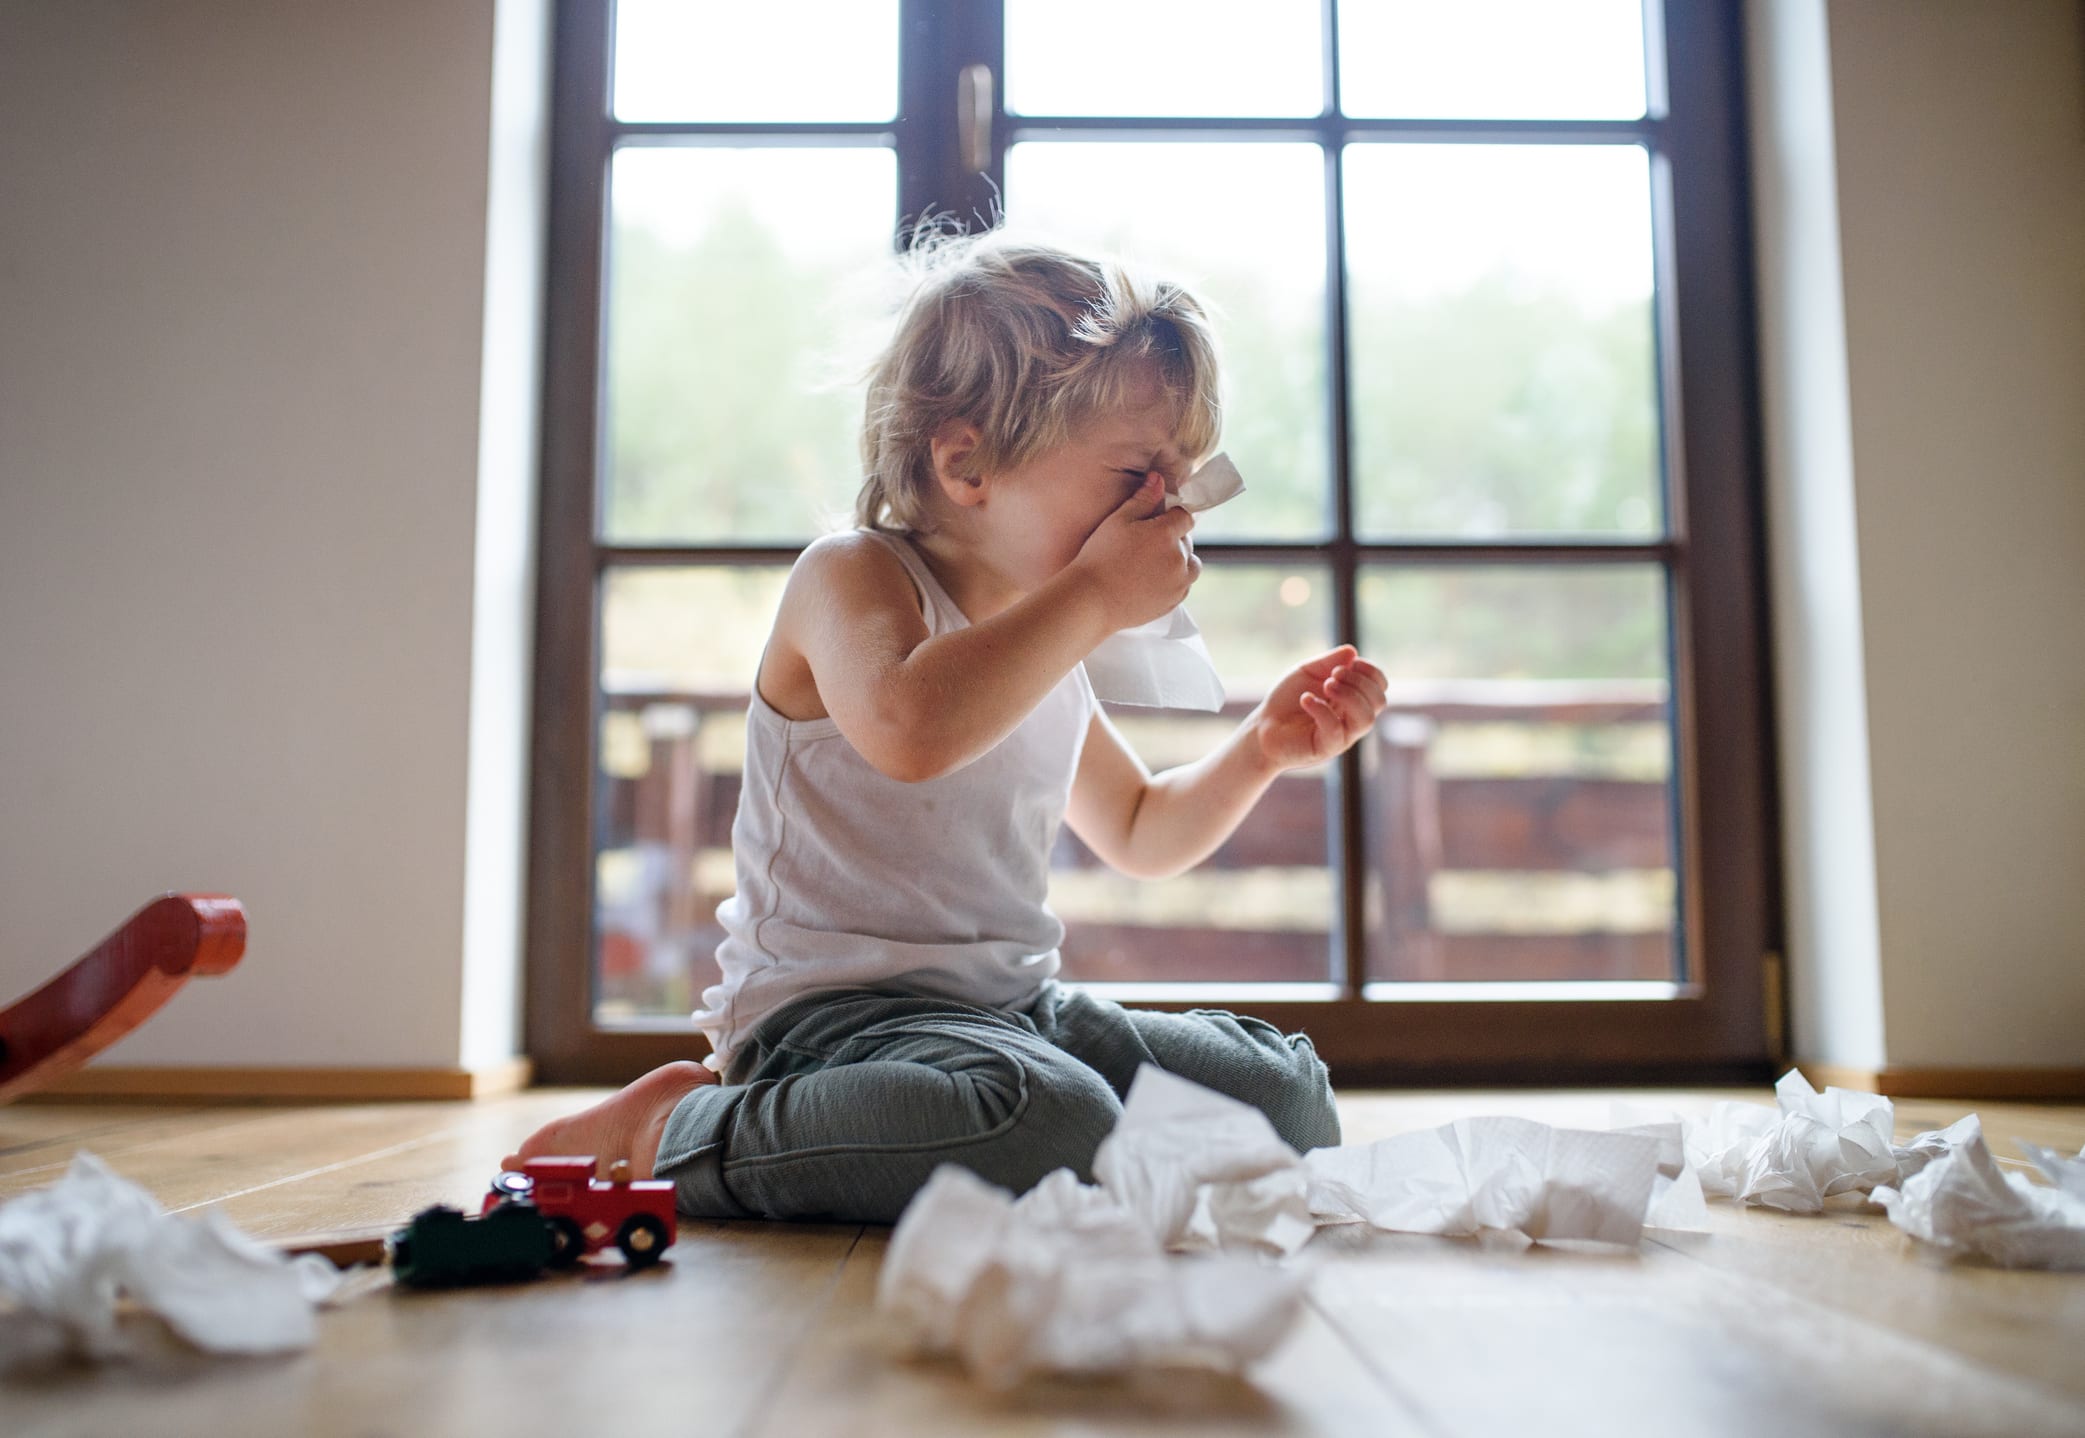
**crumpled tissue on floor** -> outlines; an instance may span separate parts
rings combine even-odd
[[[241,1232],[215,1208],[193,1218],[168,1214],[148,1192],[113,1173],[100,1159],[82,1149],[59,1182],[0,1205],[0,1295],[21,1307],[20,1320],[45,1328],[52,1344],[97,1359],[125,1355],[132,1347],[116,1325],[119,1293],[155,1313],[191,1345],[216,1353],[258,1354],[303,1349],[315,1340],[314,1306],[333,1293],[341,1278],[329,1263],[312,1255],[292,1261]]]
[[[1033,1373],[1103,1374],[1150,1366],[1196,1364],[1234,1371],[1273,1350],[1301,1313],[1306,1276],[1298,1270],[1223,1254],[1170,1256],[1143,1219],[1104,1190],[1080,1184],[1070,1170],[1056,1170],[1020,1200],[953,1165],[943,1165],[908,1207],[894,1233],[879,1281],[878,1308],[900,1321],[917,1349],[956,1355],[976,1378],[993,1387],[1006,1388]]]
[[[1867,1193],[1881,1186],[1899,1183],[1966,1140],[1974,1122],[1973,1115],[1943,1130],[1921,1133],[1905,1146],[1893,1143],[1894,1107],[1887,1097],[1832,1087],[1818,1094],[1799,1071],[1791,1069],[1776,1085],[1778,1109],[1736,1102],[1718,1103],[1707,1119],[1687,1123],[1688,1159],[1698,1172],[1704,1193],[1794,1213],[1821,1213],[1826,1198],[1846,1192]]]
[[[1700,1227],[1705,1219],[1697,1188],[1686,1177],[1680,1125],[1674,1121],[1615,1131],[1566,1129],[1512,1116],[1472,1118],[1363,1145],[1318,1149],[1299,1158],[1259,1110],[1147,1065],[1135,1080],[1115,1132],[1102,1144],[1093,1168],[1100,1187],[1138,1215],[1165,1246],[1177,1249],[1252,1248],[1283,1256],[1294,1253],[1325,1223],[1366,1222],[1387,1230],[1465,1236],[1486,1232],[1518,1242],[1566,1239],[1634,1245],[1644,1225]]]
[[[1985,1143],[1977,1117],[1972,1114],[1947,1132],[1969,1126],[1966,1139],[1907,1177],[1900,1187],[1878,1186],[1872,1197],[1886,1209],[1893,1224],[1930,1249],[1949,1258],[1977,1256],[2004,1267],[2085,1269],[2085,1150],[2074,1160],[2027,1142],[2021,1148],[2050,1181],[2050,1186],[2037,1185],[2024,1175],[2003,1171]]]
[[[1101,1145],[1093,1164],[1095,1177],[1108,1194],[1135,1214],[1163,1246],[1188,1249],[1256,1248],[1284,1256],[1294,1253],[1314,1234],[1316,1225],[1309,1199],[1312,1177],[1295,1150],[1282,1140],[1262,1111],[1147,1064],[1139,1070],[1114,1131]]]
[[[1310,1204],[1322,1222],[1363,1221],[1390,1231],[1469,1236],[1489,1232],[1511,1242],[1568,1239],[1631,1245],[1638,1243],[1657,1180],[1664,1143],[1646,1133],[1564,1129],[1513,1116],[1458,1119],[1439,1128],[1393,1136],[1365,1146],[1316,1149],[1305,1160],[1314,1178]]]
[[[922,1350],[956,1354],[981,1379],[1002,1387],[1038,1371],[1094,1374],[1189,1361],[1237,1370],[1274,1349],[1300,1313],[1305,1277],[1292,1260],[1319,1225],[1362,1222],[1393,1231],[1478,1237],[1491,1245],[1573,1240],[1635,1245],[1644,1228],[1706,1229],[1705,1192],[1795,1213],[1818,1213],[1833,1194],[1871,1192],[1897,1225],[1934,1248],[2015,1265],[2085,1268],[2085,1153],[2075,1160],[2025,1145],[2054,1188],[1997,1169],[1974,1115],[1898,1146],[1889,1099],[1832,1087],[1819,1094],[1793,1069],[1777,1085],[1778,1108],[1725,1102],[1700,1121],[1619,1104],[1616,1128],[1574,1131],[1516,1117],[1475,1117],[1366,1144],[1295,1154],[1257,1109],[1146,1065],[1095,1160],[1096,1186],[1059,1169],[1019,1201],[956,1167],[943,1167],[900,1218],[877,1299]]]
[[[1194,1365],[1236,1371],[1274,1349],[1300,1316],[1306,1274],[1238,1253],[1293,1254],[1314,1231],[1303,1164],[1259,1110],[1147,1065],[1139,1071],[1116,1127],[1095,1156],[1096,1185],[1085,1185],[1067,1168],[1055,1171],[1019,1200],[956,1166],[942,1166],[901,1216],[881,1275],[877,1301],[921,1351],[956,1355],[981,1382],[1005,1388],[1036,1372],[1103,1374],[1143,1367]],[[1167,1249],[1234,1251],[1180,1256]]]
[[[1515,1243],[1567,1238],[1636,1243],[1653,1198],[1686,1181],[1677,1123],[1624,1133],[1564,1130],[1518,1118],[1468,1120],[1368,1146],[1295,1154],[1259,1110],[1147,1065],[1139,1071],[1116,1128],[1095,1157],[1096,1186],[1059,1169],[1020,1200],[951,1165],[941,1168],[900,1218],[880,1280],[878,1302],[921,1351],[954,1354],[983,1382],[1005,1387],[1036,1371],[1094,1374],[1186,1362],[1237,1370],[1274,1349],[1300,1314],[1306,1274],[1271,1260],[1294,1255],[1322,1223],[1358,1221],[1423,1233],[1483,1234]]]

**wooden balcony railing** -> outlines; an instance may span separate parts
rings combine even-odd
[[[1566,727],[1579,732],[1667,723],[1665,685],[1653,682],[1490,681],[1398,686],[1367,744],[1368,970],[1371,980],[1465,981],[1663,979],[1675,977],[1670,899],[1661,921],[1617,923],[1600,915],[1531,922],[1512,896],[1569,875],[1645,880],[1668,896],[1673,867],[1672,806],[1663,765],[1620,775],[1582,772],[1502,774],[1443,771],[1437,761],[1440,736],[1461,726]],[[601,999],[608,1012],[683,1012],[714,974],[715,905],[730,892],[729,843],[740,778],[734,763],[705,760],[704,726],[742,723],[744,693],[627,688],[610,691],[605,708],[625,724],[624,761],[601,779],[597,847],[625,865],[597,904]],[[1099,981],[1324,982],[1337,973],[1332,937],[1339,899],[1329,875],[1337,832],[1333,792],[1324,769],[1287,774],[1195,875],[1172,881],[1323,894],[1323,916],[1298,918],[1290,901],[1280,923],[1152,921],[1131,903],[1086,916],[1064,900],[1066,976]],[[1442,884],[1488,879],[1493,897],[1475,918],[1441,914]],[[1068,829],[1052,858],[1067,890],[1102,866]],[[1223,712],[1233,722],[1256,701],[1240,697]],[[641,734],[642,755],[630,763],[629,725]],[[1211,715],[1170,716],[1207,725]]]

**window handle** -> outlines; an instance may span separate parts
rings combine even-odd
[[[980,62],[962,67],[957,76],[957,122],[960,161],[965,173],[982,173],[990,167],[994,105],[994,80],[992,68]]]

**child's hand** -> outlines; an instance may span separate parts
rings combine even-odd
[[[1254,731],[1265,759],[1278,771],[1331,760],[1369,731],[1386,705],[1387,681],[1380,668],[1359,657],[1352,645],[1343,645],[1296,668],[1284,677],[1245,723]]]
[[[1163,480],[1156,471],[1088,536],[1071,566],[1086,573],[1103,597],[1111,631],[1132,627],[1154,620],[1182,603],[1202,568],[1188,537],[1194,522],[1192,513],[1184,508],[1165,511]]]

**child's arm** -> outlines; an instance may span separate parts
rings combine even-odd
[[[1197,761],[1151,776],[1102,713],[1094,715],[1067,811],[1067,823],[1101,859],[1120,872],[1139,878],[1168,878],[1198,864],[1226,840],[1281,771],[1330,760],[1366,734],[1385,705],[1387,686],[1382,672],[1346,645],[1294,669],[1215,751]]]
[[[812,547],[793,573],[777,625],[777,664],[807,663],[821,705],[862,756],[888,777],[914,783],[953,771],[996,746],[1106,635],[1163,614],[1181,601],[1201,567],[1184,541],[1193,519],[1184,509],[1165,512],[1159,483],[1153,479],[1096,529],[1072,564],[1005,610],[979,623],[930,637],[909,577],[881,543],[864,537],[835,539]]]

